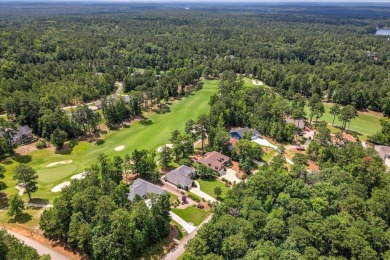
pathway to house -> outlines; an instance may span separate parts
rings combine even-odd
[[[213,202],[217,202],[217,200],[204,192],[200,190],[200,186],[199,182],[195,180],[196,187],[191,188],[190,191],[191,192],[202,198],[203,198],[207,201]]]
[[[60,253],[54,249],[42,244],[35,240],[9,230],[7,230],[8,233],[14,236],[25,243],[27,245],[37,250],[38,254],[40,255],[49,254],[52,260],[61,260],[72,259]]]
[[[236,175],[236,171],[231,168],[227,168],[225,173],[223,175],[222,173],[220,177],[217,178],[221,179],[224,178],[232,182],[234,182],[238,183],[242,181],[242,180],[239,179]]]
[[[172,219],[182,226],[185,231],[189,234],[195,230],[196,228],[197,227],[187,222],[176,214],[174,212],[170,211],[170,216],[171,214]]]
[[[123,88],[123,82],[116,81],[115,84],[116,85],[118,85],[118,87],[114,94],[113,95],[114,97],[118,96],[121,92]]]
[[[270,147],[276,150],[279,150],[279,148],[271,143],[267,140],[261,137],[258,138],[254,140],[251,141],[254,142],[260,145]]]
[[[179,196],[178,197],[180,201],[182,196],[184,196],[180,193],[183,191],[179,189],[175,186],[163,180],[163,178],[161,178],[161,182],[163,183],[162,188],[171,193],[177,196]],[[189,206],[195,205],[198,203],[194,201],[190,198],[188,197],[186,198],[187,202],[185,205],[181,204],[176,208],[180,209],[184,209],[188,207]]]
[[[195,228],[193,232],[192,232],[179,243],[178,246],[171,250],[163,259],[166,260],[175,260],[179,258],[184,252],[185,250],[185,246],[188,242],[190,240],[195,237],[199,229],[205,224],[209,222],[212,218],[213,214],[212,214],[202,222],[199,226]]]
[[[43,208],[50,208],[54,206],[51,204],[46,204],[30,203],[26,203],[26,207],[30,207]]]

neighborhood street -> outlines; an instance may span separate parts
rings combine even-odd
[[[24,236],[20,234],[7,230],[8,233],[14,236],[25,243],[27,245],[37,250],[38,254],[41,255],[48,254],[50,255],[52,260],[61,260],[72,259],[68,257],[63,255],[54,249],[42,244],[35,240]]]
[[[209,222],[212,218],[213,214],[211,214],[208,218],[203,221],[196,229],[181,241],[175,248],[171,250],[171,252],[166,255],[163,259],[166,260],[175,260],[179,258],[184,252],[185,250],[184,246],[186,245],[188,241],[195,237],[199,229],[205,224]]]

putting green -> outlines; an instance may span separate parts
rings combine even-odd
[[[196,119],[201,115],[209,112],[209,98],[218,91],[218,81],[204,80],[204,86],[202,90],[195,92],[191,95],[172,102],[170,106],[170,112],[164,114],[150,113],[143,114],[153,122],[151,125],[143,125],[139,123],[134,123],[128,128],[124,128],[117,131],[111,131],[104,136],[105,144],[97,145],[93,143],[83,142],[78,143],[70,154],[57,154],[48,149],[40,150],[29,153],[32,157],[30,164],[38,173],[39,177],[38,182],[39,188],[37,192],[33,194],[33,197],[47,198],[51,200],[59,195],[51,193],[51,189],[58,184],[65,181],[69,181],[72,175],[82,172],[93,163],[96,162],[98,154],[105,153],[109,156],[131,154],[134,149],[155,149],[169,142],[171,132],[176,129],[184,130],[185,122],[191,119]],[[14,187],[16,183],[12,178],[12,170],[18,163],[12,160],[12,164],[6,165],[7,171],[5,181],[7,184],[6,194],[12,194],[18,192]],[[48,168],[46,166],[47,164],[67,160],[72,160],[72,164],[55,166]],[[122,145],[126,147],[120,151],[115,151],[115,148]]]

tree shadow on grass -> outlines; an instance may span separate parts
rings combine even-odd
[[[16,155],[14,158],[15,161],[19,163],[27,163],[31,162],[32,158],[31,155]]]
[[[9,200],[6,193],[0,192],[0,209],[1,209],[8,206],[8,202]],[[6,186],[5,183],[4,185]]]
[[[9,219],[8,223],[26,223],[32,220],[32,215],[31,215],[27,213],[23,213],[17,218],[13,218]]]
[[[31,203],[40,204],[46,205],[49,204],[49,200],[44,198],[33,198],[27,202]]]

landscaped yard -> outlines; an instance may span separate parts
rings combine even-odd
[[[170,196],[170,203],[171,203],[175,202],[178,198],[178,196],[172,193],[168,192],[168,193]]]
[[[163,114],[151,113],[143,114],[154,123],[150,125],[143,125],[139,123],[134,123],[128,128],[124,128],[117,131],[110,131],[104,137],[105,142],[99,146],[94,143],[82,142],[78,143],[70,154],[58,154],[48,149],[35,151],[31,153],[32,160],[29,164],[37,171],[39,176],[38,182],[39,190],[31,196],[38,198],[46,198],[51,201],[59,194],[50,192],[53,187],[65,181],[69,181],[71,176],[82,172],[93,163],[96,162],[98,154],[105,153],[109,156],[131,154],[134,149],[154,149],[169,142],[170,134],[175,129],[184,130],[185,122],[191,119],[196,119],[201,115],[207,113],[209,109],[209,98],[218,91],[218,80],[204,80],[204,88],[187,97],[171,102],[170,109],[171,112]],[[19,192],[15,187],[16,183],[12,178],[12,172],[18,163],[15,161],[10,161],[5,165],[7,170],[6,177],[3,181],[7,183],[7,187],[3,192],[9,195]],[[47,169],[46,164],[66,160],[72,160],[72,164],[60,165],[48,168]],[[115,147],[125,146],[123,150],[119,151],[115,151]]]
[[[202,209],[197,208],[192,206],[189,206],[188,208],[182,209],[173,208],[172,211],[173,212],[189,223],[193,223],[196,226],[198,226],[203,220],[207,218],[210,213],[209,212]]]
[[[373,112],[358,112],[359,116],[352,120],[351,123],[350,130],[358,132],[365,135],[370,135],[381,129],[380,126],[379,119],[383,116],[379,113]],[[330,109],[333,105],[328,103],[324,103],[325,108],[325,112],[323,116],[319,120],[325,121],[329,124],[332,124],[333,120],[333,115],[329,114]],[[335,126],[341,126],[342,123],[338,120],[337,115],[335,121]],[[310,112],[309,107],[306,106],[305,109],[308,119]]]
[[[222,191],[222,193],[219,197],[223,199],[227,195],[228,189],[223,183],[213,178],[204,180],[200,179],[196,180],[199,182],[201,191],[202,191],[211,196],[215,198],[216,198],[216,196],[214,192],[214,188],[216,187],[220,187]]]
[[[271,160],[273,157],[275,153],[275,150],[271,150],[267,153],[264,153],[263,157],[261,158],[266,162],[272,161]]]

